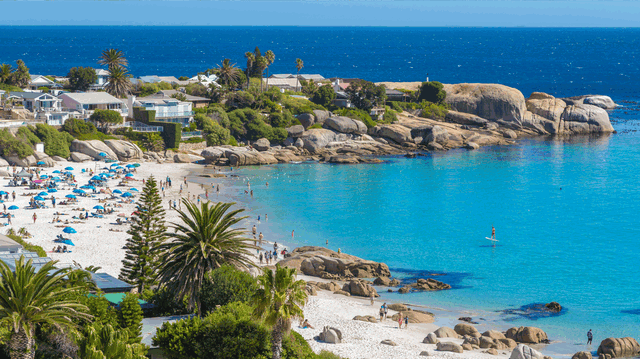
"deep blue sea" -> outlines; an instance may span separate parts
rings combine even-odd
[[[133,75],[157,75],[192,76],[221,62],[225,56],[244,66],[243,54],[257,46],[277,54],[271,72],[292,73],[296,57],[305,60],[304,73],[318,73],[324,76],[358,77],[373,81],[418,81],[428,77],[443,82],[494,82],[516,87],[527,96],[533,91],[543,91],[559,97],[593,93],[608,95],[623,106],[609,114],[618,134],[560,140],[551,138],[520,140],[517,145],[483,148],[477,151],[456,150],[414,159],[390,157],[385,164],[348,166],[303,163],[234,170],[241,177],[225,184],[223,191],[251,210],[249,228],[259,213],[270,217],[258,225],[271,239],[291,245],[324,245],[369,259],[386,262],[400,278],[444,273],[438,278],[455,286],[449,291],[404,295],[383,293],[384,298],[468,312],[487,327],[525,325],[542,327],[570,353],[585,349],[585,331],[594,329],[596,343],[608,336],[639,336],[640,320],[640,137],[639,132],[640,29],[366,28],[169,27],[0,27],[0,63],[24,59],[32,73],[64,75],[72,66],[95,66],[101,50],[114,46],[126,52]],[[560,315],[542,318],[498,311],[558,300],[565,308]],[[486,239],[493,225],[497,228],[498,247],[492,248]],[[254,199],[240,194],[247,180],[251,180]]]

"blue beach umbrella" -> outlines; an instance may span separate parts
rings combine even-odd
[[[91,180],[101,181],[104,179],[101,177],[96,175],[92,177],[91,176]]]
[[[41,192],[37,195],[40,196],[47,196],[48,194],[49,193],[42,191],[44,192]]]
[[[42,179],[46,179],[50,177],[47,175],[41,175],[40,178]]]
[[[106,153],[102,152],[101,153],[100,151],[99,156],[104,157],[108,156],[107,155]]]
[[[124,192],[126,193],[122,194],[122,197],[132,197],[133,195],[133,194],[129,192]]]
[[[116,189],[112,192],[118,194],[122,194],[122,191],[118,189]]]
[[[53,188],[51,188],[46,191],[49,193],[53,193],[57,192],[57,189]]]
[[[56,174],[60,174],[61,172],[58,170],[53,171],[52,173]]]
[[[134,168],[134,165],[132,164],[128,164],[124,167],[130,168]]]
[[[8,193],[4,191],[0,191],[0,195],[7,195]]]
[[[39,196],[35,196],[34,199],[34,200],[39,201],[44,201],[45,199],[43,197]]]
[[[94,190],[96,189],[96,187],[91,185],[87,185],[85,189],[89,189]]]
[[[77,233],[77,231],[71,227],[65,227],[63,230],[64,233],[71,234]]]
[[[128,173],[124,176],[127,177],[133,177],[133,174],[132,173]]]
[[[79,194],[85,194],[86,192],[84,190],[80,189],[74,189],[73,192]]]
[[[93,207],[93,209],[104,210],[104,207],[99,205],[97,205]]]
[[[88,185],[84,185],[79,188],[83,189],[90,189]]]
[[[133,163],[133,167],[137,167],[135,168],[142,166],[138,163]]]
[[[47,164],[43,161],[39,161],[38,160],[37,165],[44,165]]]
[[[15,210],[19,209],[19,207],[15,205],[11,205],[13,206],[8,207],[8,210]]]
[[[113,163],[109,166],[111,167],[115,167],[118,166],[118,163]]]
[[[140,192],[138,190],[138,189],[132,187],[131,189],[130,187],[130,191]]]
[[[68,166],[70,167],[66,167],[65,170],[69,171],[73,171],[74,169],[75,168]]]
[[[65,239],[60,242],[63,243],[67,245],[74,246],[75,246],[73,242],[72,241],[68,239]]]
[[[115,173],[118,172],[114,169],[110,169],[109,172],[111,173]]]
[[[74,199],[78,198],[76,196],[72,194],[69,194],[65,196],[67,198]]]

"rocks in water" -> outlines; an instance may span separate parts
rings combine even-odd
[[[601,108],[592,105],[584,104],[579,104],[572,106],[568,106],[565,110],[562,116],[562,120],[564,124],[563,131],[565,133],[579,134],[594,133],[600,133],[613,132],[614,130],[610,122],[609,117],[607,112]]]
[[[451,286],[445,283],[436,280],[431,278],[426,279],[418,279],[416,283],[411,285],[414,289],[421,290],[433,291],[440,290],[451,289]]]
[[[411,292],[412,288],[411,286],[403,286],[397,291],[401,294],[405,294]]]
[[[571,359],[592,359],[592,355],[591,352],[587,351],[581,351],[574,354]]]
[[[391,280],[387,277],[378,277],[374,280],[374,284],[376,285],[385,286],[389,286]]]
[[[516,348],[511,352],[510,359],[544,359],[544,356],[538,351],[526,345],[522,344],[518,344]]]
[[[305,129],[302,125],[295,125],[286,129],[288,133],[289,137],[296,138],[300,137],[303,133]]]
[[[596,95],[592,95],[594,96],[588,96],[584,98],[583,103],[599,107],[603,109],[615,109],[617,106],[615,102],[608,96]]]
[[[326,147],[330,142],[334,142],[336,139],[336,132],[326,129],[317,129],[313,128],[315,129],[310,129],[304,132],[301,138],[303,141],[303,147],[310,152],[314,153]]]
[[[214,147],[207,147],[201,151],[201,156],[205,158],[205,162],[206,161],[210,163],[214,163],[218,161],[219,159],[224,157],[225,152],[222,148]]]
[[[607,338],[603,340],[597,350],[597,353],[600,359],[608,359],[626,357],[634,357],[640,355],[640,346],[635,338],[628,337],[622,338]]]
[[[506,330],[506,338],[512,339],[519,343],[548,343],[548,339],[547,335],[544,331],[539,328],[533,327],[520,327],[518,328],[514,327]]]
[[[567,105],[563,100],[557,99],[550,95],[544,93],[534,92],[526,101],[527,110],[538,117],[528,116],[524,122],[524,126],[536,130],[541,133],[545,132],[550,134],[561,133],[560,125],[564,111]]]
[[[407,311],[408,309],[409,308],[405,305],[400,303],[392,303],[394,304],[389,304],[387,305],[388,309],[400,312],[403,311]]]
[[[439,351],[445,351],[459,353],[463,353],[463,349],[461,345],[455,343],[449,342],[439,342],[436,344],[438,352]]]
[[[423,343],[428,344],[435,344],[439,343],[438,337],[433,333],[430,333],[424,338]]]
[[[480,147],[477,143],[473,142],[467,142],[467,144],[465,146],[466,149],[472,150],[476,150],[480,148]]]
[[[475,115],[481,118],[493,121],[503,121],[507,123],[512,123],[521,124],[526,108],[525,99],[521,92],[517,89],[497,84],[475,84],[463,83],[461,84],[445,84],[444,89],[447,93],[445,101],[456,111]]]
[[[300,122],[302,126],[306,129],[313,125],[315,122],[315,118],[314,114],[306,113],[297,116],[297,118]]]
[[[437,143],[443,145],[447,143],[449,138],[449,135],[446,129],[442,128],[441,126],[435,125],[424,139],[422,143]]]
[[[478,323],[473,321],[471,317],[459,317],[458,320],[461,321],[466,322],[470,324],[478,324]]]
[[[359,296],[368,298],[372,296],[375,297],[379,297],[376,290],[369,284],[363,281],[359,280],[352,280],[348,282],[350,283],[345,283],[342,290],[347,292],[354,296]]]
[[[555,312],[559,312],[562,310],[562,306],[559,303],[555,302],[551,302],[545,305],[545,307],[549,310]]]
[[[389,139],[399,144],[413,141],[412,140],[411,131],[409,128],[399,124],[391,124],[387,125],[378,125],[369,129],[369,135],[376,137],[384,137],[385,139]]]
[[[382,340],[380,344],[392,346],[397,346],[397,344],[393,341],[389,339],[384,339],[386,340]]]
[[[70,154],[70,158],[75,162],[81,162],[88,161],[92,160],[92,157],[88,155],[78,152],[71,152]]]
[[[129,161],[138,160],[142,159],[143,155],[142,150],[138,146],[131,142],[122,140],[105,140],[104,142],[115,154],[120,161]]]
[[[264,138],[261,138],[259,139],[253,143],[253,147],[257,150],[262,152],[265,151],[269,150],[270,146],[270,143],[268,139]]]
[[[335,156],[328,157],[327,162],[331,163],[340,164],[356,164],[360,163],[359,159],[357,156],[345,155],[335,155]]]
[[[327,326],[325,326],[320,334],[319,334],[317,339],[323,342],[327,343],[338,344],[342,342],[342,334],[340,330],[336,328]]]
[[[390,276],[390,271],[386,264],[366,260],[343,253],[338,253],[323,247],[316,247],[306,246],[294,249],[291,253],[291,256],[280,261],[280,265],[295,268],[307,275],[322,277],[328,279],[373,278],[371,277],[382,276],[386,277]]]
[[[394,287],[399,286],[401,283],[398,279],[394,279],[390,281],[389,286]]]
[[[353,119],[343,116],[337,116],[326,119],[323,126],[326,128],[332,129],[338,132],[343,133],[355,134],[362,135],[367,133],[367,128],[365,124],[361,121]]]
[[[354,317],[353,320],[362,321],[366,322],[377,323],[377,319],[374,317],[370,315],[364,316],[360,316],[358,315]]]
[[[236,147],[234,148],[225,149],[225,157],[229,159],[229,165],[236,167],[238,166],[255,165],[275,164],[279,162],[271,153],[265,152],[259,152],[255,150],[244,147]]]
[[[469,324],[465,323],[459,323],[454,327],[454,331],[458,334],[462,336],[466,336],[467,335],[473,337],[479,337],[481,336],[477,329],[473,326]]]
[[[460,338],[460,337],[453,329],[446,327],[440,327],[433,333],[439,338]]]
[[[70,152],[79,152],[89,156],[97,160],[103,160],[107,159],[114,160],[118,160],[117,156],[110,147],[103,142],[98,140],[91,140],[87,141],[73,140],[70,146]],[[106,156],[100,156],[101,152]]]

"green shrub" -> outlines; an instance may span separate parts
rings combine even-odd
[[[18,243],[23,246],[24,250],[33,252],[37,253],[39,257],[47,257],[47,254],[45,250],[41,247],[30,243],[26,241],[21,237],[17,235],[7,234],[7,236]]]
[[[37,124],[35,130],[36,134],[44,144],[45,148],[45,153],[50,156],[59,156],[67,159],[70,155],[70,145],[74,138],[68,132],[61,132],[49,125],[45,124]]]
[[[69,88],[73,91],[87,91],[90,87],[90,86],[96,82],[98,78],[95,69],[88,67],[72,67],[67,75]]]
[[[187,308],[187,298],[179,300],[170,292],[163,288],[151,290],[147,289],[142,294],[142,299],[143,299],[154,306],[150,309],[145,310],[145,316],[150,317],[154,317],[178,315],[191,314],[191,312]]]
[[[395,101],[391,101],[390,104],[392,109],[397,112],[403,112],[403,108],[400,106],[399,102]]]
[[[16,155],[20,158],[24,158],[34,154],[34,151],[29,142],[29,140],[23,137],[14,137],[5,127],[0,133],[0,151],[4,157]]]
[[[141,335],[143,312],[138,301],[138,296],[131,293],[127,293],[120,304],[119,321],[121,328],[128,330],[129,336],[129,343],[140,343],[142,338]]]
[[[420,105],[422,109],[420,117],[428,118],[436,120],[444,120],[444,119],[448,112],[448,107],[445,105],[441,105],[429,102],[423,101]]]
[[[197,352],[198,338],[198,334],[204,321],[197,316],[195,317],[179,320],[174,323],[167,322],[163,323],[162,327],[157,330],[155,335],[152,340],[153,345],[159,347],[168,358],[198,358]]]
[[[35,135],[35,127],[31,126],[27,126],[29,127],[20,127],[17,132],[15,136],[18,138],[24,139],[26,142],[33,146],[41,141],[39,137]]]
[[[97,123],[105,130],[111,125],[122,124],[123,120],[122,116],[117,111],[111,110],[106,110],[96,109],[89,119],[92,121]]]
[[[418,102],[425,101],[438,104],[442,103],[446,97],[446,92],[443,88],[443,84],[437,81],[431,81],[429,82],[423,82],[419,90],[418,98]]]
[[[291,126],[296,119],[287,109],[282,113],[272,113],[268,119],[269,123],[272,127],[276,127],[285,128]]]
[[[232,135],[229,140],[229,145],[234,146],[238,146],[238,142],[237,141]]]
[[[283,106],[287,109],[294,115],[305,113],[312,113],[313,110],[327,110],[322,106],[314,103],[308,100],[300,98],[295,98],[288,96],[284,96],[281,102]]]
[[[257,280],[249,274],[239,270],[231,266],[224,266],[214,270],[206,275],[201,287],[199,296],[201,300],[203,314],[204,313],[211,311],[218,305],[222,306],[232,302],[247,302],[257,289]]]
[[[310,101],[318,105],[326,107],[332,105],[332,101],[336,98],[335,92],[331,85],[324,85],[320,87],[310,99]]]
[[[194,96],[203,97],[207,98],[209,93],[208,88],[203,85],[199,83],[193,83],[186,86],[185,87],[185,92],[190,95]]]
[[[179,144],[181,140],[182,127],[180,123],[162,122],[149,122],[149,125],[154,126],[159,126],[163,127],[163,131],[161,133],[166,148],[178,148]]]
[[[319,129],[323,128],[322,124],[317,123],[315,124],[314,124],[308,127],[308,129]]]
[[[368,128],[375,127],[376,123],[371,117],[367,111],[355,108],[343,108],[335,111],[335,113],[344,116],[362,121]]]
[[[378,123],[387,124],[389,124],[395,121],[397,121],[397,115],[396,111],[392,110],[388,107],[387,107],[382,120],[378,121]]]
[[[213,105],[215,106],[209,106],[210,113],[209,117],[216,121],[224,128],[229,128],[230,124],[229,118],[226,112],[223,108],[218,105]]]
[[[230,132],[228,129],[224,128],[214,121],[206,135],[207,146],[212,146],[225,145],[229,143],[230,137]]]
[[[322,350],[317,356],[318,359],[343,359],[343,358],[331,352],[324,350]]]
[[[238,91],[230,94],[227,98],[226,105],[232,108],[239,109],[248,108],[252,108],[255,104],[255,97],[248,92],[244,91]]]
[[[246,138],[247,134],[247,125],[252,122],[256,122],[258,120],[264,124],[264,121],[262,120],[263,116],[253,109],[246,108],[244,109],[238,109],[228,113],[228,117],[230,122],[230,127],[229,127],[231,135],[235,137],[236,139],[241,138]]]
[[[78,119],[70,118],[63,124],[62,130],[70,134],[75,137],[75,136],[83,134],[95,134],[98,132],[97,129],[93,123]]]

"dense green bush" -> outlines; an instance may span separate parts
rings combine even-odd
[[[89,119],[92,121],[97,123],[105,130],[111,125],[122,124],[123,120],[122,116],[117,111],[111,110],[106,110],[96,109]]]
[[[367,111],[355,108],[341,108],[333,112],[335,113],[344,116],[362,121],[368,128],[375,127],[376,123],[371,117]]]
[[[20,127],[17,132],[15,136],[18,138],[24,139],[26,142],[33,146],[34,145],[41,142],[40,138],[35,134],[35,127],[31,126],[27,126],[29,127]]]
[[[70,145],[74,138],[68,132],[61,132],[49,125],[45,124],[37,124],[35,128],[35,133],[44,144],[46,154],[50,156],[59,156],[67,159],[70,155]]]
[[[257,280],[249,274],[239,270],[231,266],[224,266],[214,270],[206,275],[201,287],[199,296],[201,301],[203,313],[211,311],[218,305],[222,306],[232,302],[247,302],[257,289]]]
[[[299,122],[291,113],[289,110],[284,110],[283,113],[273,113],[268,117],[269,124],[273,127],[278,127],[285,128],[291,126],[296,122]]]
[[[382,120],[377,121],[380,124],[389,124],[395,121],[397,121],[397,112],[386,106],[386,110],[383,116]]]
[[[213,146],[224,145],[229,144],[230,137],[230,132],[228,129],[224,128],[214,121],[211,127],[205,136],[206,138],[207,146]]]
[[[327,110],[322,106],[314,103],[308,100],[300,98],[296,98],[288,96],[284,96],[281,102],[283,106],[287,109],[294,115],[305,113],[312,113],[313,110]]]
[[[239,109],[248,108],[252,108],[255,104],[255,97],[248,92],[242,91],[238,91],[232,93],[228,95],[226,105],[232,108]]]
[[[180,123],[164,122],[149,122],[149,126],[159,126],[163,127],[163,131],[161,133],[166,148],[177,148],[181,141],[182,127]]]
[[[41,247],[30,243],[25,241],[23,238],[17,235],[9,234],[7,234],[7,236],[21,245],[22,245],[25,250],[37,253],[39,257],[47,257],[47,254],[45,250]]]
[[[258,119],[262,122],[262,116],[257,111],[250,109],[246,108],[244,109],[238,109],[228,113],[228,118],[230,122],[230,127],[231,135],[238,139],[239,138],[245,138],[247,130],[245,127],[245,125],[254,120]]]
[[[419,104],[422,109],[420,117],[428,118],[438,120],[444,120],[444,119],[448,112],[448,106],[444,105],[437,104],[429,102],[424,101]]]
[[[153,305],[153,307],[145,310],[145,317],[156,317],[178,315],[191,314],[192,312],[187,309],[187,302],[188,298],[184,298],[183,300],[179,300],[170,292],[164,288],[151,290],[147,289],[142,294],[142,299]]]
[[[93,123],[78,119],[71,118],[66,121],[62,127],[62,130],[70,134],[75,137],[79,135],[88,134],[95,134],[98,132],[97,129]]]
[[[443,102],[446,97],[446,93],[443,88],[443,84],[437,81],[432,81],[428,82],[423,82],[419,90],[418,98],[418,102],[426,101],[432,103],[439,104]]]
[[[331,85],[325,85],[320,87],[310,99],[314,103],[325,107],[329,107],[332,103],[336,96],[335,92]]]
[[[138,89],[140,98],[141,97],[146,97],[150,95],[154,94],[160,91],[161,90],[171,90],[172,88],[171,84],[170,84],[166,82],[159,82],[157,83],[147,83],[140,85]]]
[[[214,106],[209,106],[209,117],[214,120],[218,122],[223,128],[229,128],[230,124],[229,118],[226,112],[223,108],[218,105]]]
[[[4,157],[16,155],[20,158],[24,158],[34,154],[34,151],[29,142],[29,140],[23,137],[15,137],[10,133],[8,129],[3,129],[0,133],[0,151]]]
[[[193,83],[186,86],[185,87],[185,92],[190,95],[195,96],[207,98],[209,93],[207,88],[203,85],[199,83]]]
[[[67,75],[68,79],[68,85],[70,90],[74,91],[87,91],[90,87],[90,86],[96,82],[98,78],[95,69],[88,67],[72,67]]]
[[[368,111],[375,106],[383,104],[386,100],[386,91],[385,87],[381,85],[377,86],[371,82],[363,80],[356,80],[351,82],[345,91],[351,102],[357,108]]]
[[[179,320],[174,323],[166,322],[157,330],[155,335],[152,340],[154,346],[161,348],[164,354],[169,358],[181,359],[182,358],[199,358],[197,354],[198,335],[203,324],[203,320],[196,316],[190,318]]]
[[[127,330],[129,335],[129,343],[140,343],[142,338],[141,335],[143,312],[138,301],[138,296],[135,294],[127,293],[120,304],[120,311],[118,316],[120,327]]]

